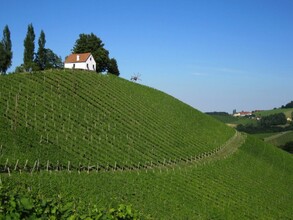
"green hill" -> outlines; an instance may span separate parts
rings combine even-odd
[[[5,76],[0,78],[1,90],[0,103],[1,127],[2,165],[4,160],[14,164],[16,159],[19,160],[19,166],[26,164],[32,166],[37,159],[41,166],[46,166],[48,162],[52,166],[57,164],[67,166],[70,161],[70,166],[77,167],[79,164],[104,167],[110,166],[131,167],[152,163],[159,164],[167,160],[177,161],[184,160],[215,150],[227,141],[235,132],[222,124],[206,116],[187,105],[159,91],[127,81],[117,77],[100,75],[84,71],[60,71],[55,73],[47,72],[32,74],[21,74]]]
[[[32,74],[0,76],[0,157],[1,183],[20,190],[37,192],[43,197],[52,197],[65,198],[75,204],[73,213],[88,210],[93,203],[98,208],[116,206],[121,203],[132,204],[135,209],[140,211],[143,218],[152,219],[292,219],[293,193],[292,185],[293,179],[293,160],[291,155],[255,138],[241,134],[222,123],[159,91],[116,77],[83,71],[61,70],[63,71],[49,71]]]
[[[291,113],[293,112],[293,108],[280,108],[276,109],[268,110],[256,112],[254,113],[255,115],[260,117],[267,116],[274,114],[283,113],[285,114],[287,118],[291,118]]]

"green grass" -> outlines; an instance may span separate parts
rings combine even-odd
[[[156,219],[292,219],[293,193],[292,185],[293,179],[293,159],[291,155],[271,145],[251,136],[241,135],[217,120],[200,112],[164,93],[117,77],[101,75],[85,71],[62,70],[41,72],[34,74],[24,74],[0,76],[0,167],[2,184],[34,191],[45,197],[54,197],[67,198],[80,204],[79,209],[86,209],[94,204],[101,208],[117,207],[119,203],[130,204],[147,218]]]
[[[289,142],[293,142],[293,131],[288,131],[290,132],[283,132],[279,134],[281,135],[277,136],[270,136],[273,138],[268,137],[267,140],[265,138],[265,142],[266,140],[267,142],[272,144],[276,146],[282,146]]]
[[[239,117],[235,122],[235,124],[239,125],[238,124],[246,125],[251,124],[256,125],[258,123],[257,120],[253,119],[251,119],[244,117]]]
[[[236,125],[241,124],[245,125],[250,124],[255,124],[253,125],[257,124],[257,121],[253,119],[251,119],[244,117],[235,117],[231,115],[211,115],[211,116],[220,121],[227,124],[234,124]]]
[[[252,134],[252,136],[259,138],[262,140],[264,140],[266,138],[276,134],[277,133],[255,133],[257,134]]]
[[[293,142],[293,131],[285,131],[287,132],[283,132],[267,133],[253,134],[253,136],[257,137],[263,140],[268,143],[272,144],[279,147],[280,146],[282,146],[289,142]]]
[[[288,117],[291,118],[291,112],[293,112],[293,108],[285,109],[287,108],[281,109],[283,108],[278,108],[280,109],[267,110],[254,113],[256,116],[260,116],[261,117],[270,115],[279,113],[283,113],[286,115],[287,119]]]
[[[237,118],[230,115],[219,115],[213,114],[209,116],[213,117],[218,120],[224,123],[233,123],[237,121]]]

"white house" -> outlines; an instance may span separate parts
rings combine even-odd
[[[241,111],[241,112],[234,113],[233,115],[234,117],[238,117],[251,116],[252,114],[252,112]]]
[[[70,55],[65,59],[64,68],[73,69],[80,69],[96,71],[96,63],[91,53],[81,53],[79,54],[72,54]]]

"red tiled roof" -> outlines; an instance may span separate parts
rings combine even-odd
[[[91,54],[92,53],[81,53],[79,54],[72,54],[67,57],[65,61],[65,63],[71,63],[82,62],[86,62],[86,61]],[[77,59],[79,55],[79,60],[77,60]]]
[[[243,111],[239,113],[241,114],[239,115],[247,115],[251,114],[251,112],[247,112]]]

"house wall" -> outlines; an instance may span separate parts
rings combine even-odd
[[[96,63],[92,55],[89,55],[91,56],[87,59],[86,64],[83,65],[85,65],[85,69],[87,69],[87,63],[88,65],[88,69],[91,70],[96,71]]]
[[[96,69],[96,62],[95,62],[93,57],[91,54],[90,56],[87,60],[86,62],[67,63],[65,63],[64,68],[73,69],[73,68],[75,69],[79,69],[90,70],[95,71]]]

